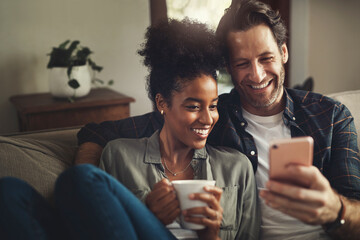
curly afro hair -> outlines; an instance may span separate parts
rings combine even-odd
[[[142,47],[138,52],[144,59],[144,65],[147,66],[150,72],[147,78],[147,87],[148,95],[154,105],[154,109],[156,109],[155,96],[159,93],[163,96],[167,103],[171,106],[171,98],[174,91],[180,92],[186,83],[202,75],[202,74],[211,76],[217,81],[216,70],[224,66],[223,56],[214,32],[207,27],[207,25],[185,18],[184,20],[180,21],[173,19],[148,28],[145,36],[146,40]]]

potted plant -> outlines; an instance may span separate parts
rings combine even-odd
[[[93,52],[87,47],[81,46],[78,40],[73,41],[67,40],[56,47],[54,47],[49,55],[50,55],[50,59],[46,68],[50,69],[50,91],[54,97],[68,97],[72,102],[75,97],[81,97],[87,95],[90,91],[92,82],[105,83],[101,80],[96,78],[92,79],[89,67],[95,72],[99,72],[104,68],[98,65],[89,57]],[[111,80],[107,83],[111,85],[113,81]]]

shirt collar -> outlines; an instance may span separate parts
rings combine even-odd
[[[293,99],[288,92],[286,88],[284,88],[284,93],[286,101],[284,112],[284,116],[288,118],[290,120],[295,120],[294,107],[294,101]]]
[[[294,103],[293,99],[290,95],[285,87],[284,88],[285,103],[284,116],[290,120],[290,121],[295,120],[294,107]],[[241,120],[245,120],[244,119],[241,112],[241,103],[239,93],[233,88],[230,93],[230,95],[229,102],[224,101],[225,104],[229,104],[234,111],[236,111],[240,112],[240,116]]]
[[[159,136],[160,132],[158,129],[157,132],[156,130],[150,138],[149,136],[148,142],[146,148],[146,150],[144,162],[147,163],[157,164],[161,164],[161,156],[160,151]],[[193,159],[202,160],[206,160],[206,159],[208,155],[205,147],[200,149],[195,149],[193,157]]]

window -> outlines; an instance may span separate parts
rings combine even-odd
[[[188,17],[191,19],[196,19],[201,22],[208,24],[211,28],[215,30],[217,26],[219,21],[223,14],[225,9],[229,7],[231,3],[231,0],[221,0],[223,1],[215,0],[166,0],[168,17],[170,18],[183,19],[184,17]]]
[[[197,20],[200,22],[208,24],[211,29],[216,30],[218,23],[223,15],[225,9],[229,7],[231,3],[231,0],[225,0],[221,1],[217,0],[166,0],[167,8],[167,14],[169,18],[174,18],[180,20],[186,17]],[[233,87],[230,76],[227,73],[225,69],[218,71],[218,94],[229,92]]]

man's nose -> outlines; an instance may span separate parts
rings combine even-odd
[[[250,75],[250,80],[254,82],[260,83],[265,78],[266,74],[266,73],[263,66],[257,62],[253,64],[252,63],[252,67]]]

